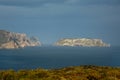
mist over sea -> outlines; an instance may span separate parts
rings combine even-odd
[[[55,68],[59,68],[69,66],[89,65],[107,66],[119,67],[120,65],[120,47],[56,47],[51,46],[47,47],[30,47],[18,49],[9,50],[3,49],[0,50],[0,69],[16,69],[14,70],[23,69],[27,69],[44,68],[48,69]]]

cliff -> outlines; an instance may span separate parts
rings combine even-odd
[[[4,48],[7,49],[21,48],[28,46],[40,46],[41,44],[39,40],[35,37],[32,37],[30,38],[26,36],[28,35],[24,34],[11,32],[3,30],[0,30],[0,49]]]
[[[91,47],[96,47],[94,46],[101,47],[110,47],[110,44],[108,44],[104,43],[101,39],[91,39],[83,38],[79,38],[73,39],[75,38],[72,38],[68,39],[62,39],[56,42],[55,45],[58,46],[78,46]]]

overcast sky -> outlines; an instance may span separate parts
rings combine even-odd
[[[64,38],[96,38],[103,39],[103,41],[104,41],[111,44],[112,45],[120,45],[120,0],[0,0],[0,29],[8,30],[14,32],[26,33],[27,35],[31,36],[35,36],[39,37],[41,42],[44,44],[51,44],[55,42],[59,39]]]

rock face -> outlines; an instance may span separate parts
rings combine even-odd
[[[69,39],[62,39],[56,42],[55,45],[58,46],[77,46],[90,47],[96,47],[94,46],[101,47],[110,47],[110,44],[108,44],[104,43],[101,39],[93,39],[81,38],[77,38],[75,39],[71,38]]]
[[[37,38],[36,37],[32,37],[30,38],[26,36],[28,35],[24,34],[11,32],[3,30],[0,30],[0,49],[4,48],[7,49],[21,48],[28,46],[40,46],[41,44]]]

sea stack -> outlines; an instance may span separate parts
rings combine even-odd
[[[29,46],[40,46],[41,44],[39,40],[37,40],[39,39],[35,37],[31,37],[29,38],[26,34],[22,33],[16,33],[3,30],[0,30],[0,49],[4,49],[2,48],[7,49],[12,49],[21,48]]]
[[[65,39],[58,40],[55,44],[55,46],[77,46],[90,47],[110,47],[110,44],[108,44],[104,42],[100,39],[95,39],[81,38],[63,38]]]

